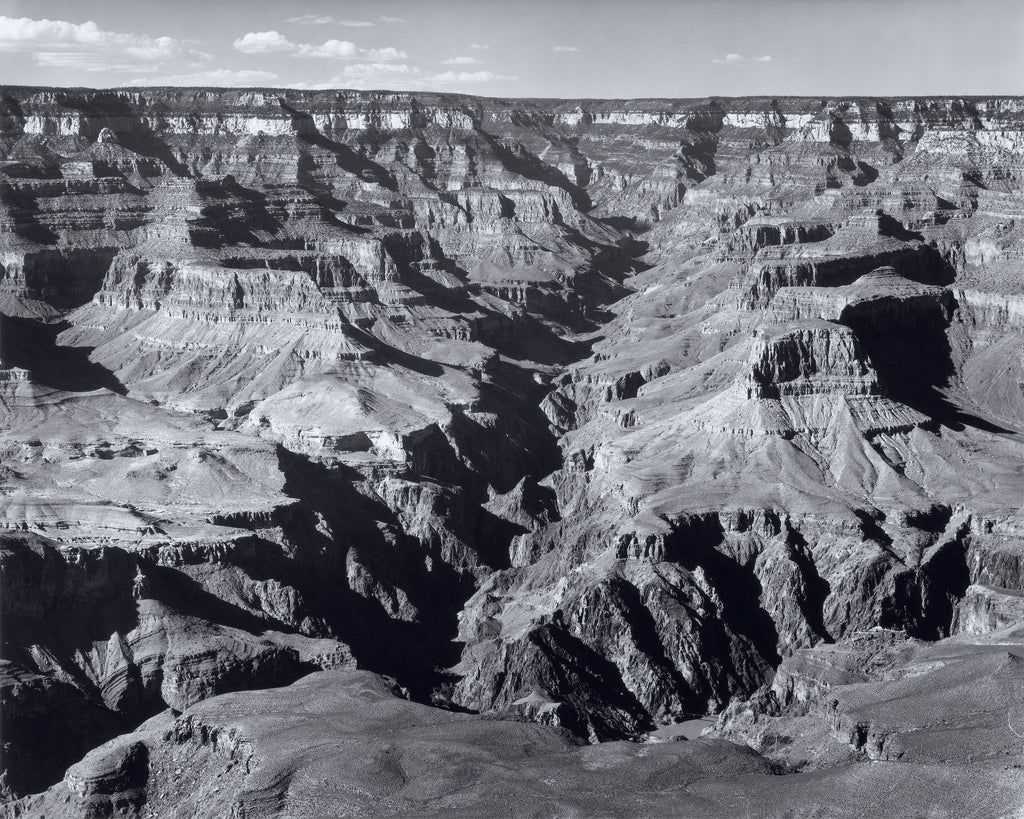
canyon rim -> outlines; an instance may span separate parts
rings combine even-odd
[[[583,5],[399,3],[206,4],[204,32],[180,18],[201,5],[142,4],[130,25],[124,3],[0,7],[0,459],[0,815],[9,817],[602,816],[761,817],[1018,817],[1024,815],[1024,149],[1024,15],[1019,4],[926,2],[869,3],[640,2]],[[818,40],[847,18],[877,39]],[[603,65],[612,28],[635,64]]]

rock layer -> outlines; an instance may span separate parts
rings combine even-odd
[[[20,796],[50,786],[84,812],[171,810],[161,754],[199,759],[223,732],[232,766],[246,732],[156,716],[167,735],[124,736],[69,770],[80,754],[166,709],[194,714],[210,696],[288,684],[316,669],[359,667],[390,676],[410,698],[506,720],[539,722],[592,742],[644,736],[658,725],[747,703],[753,716],[727,730],[771,756],[756,719],[804,719],[791,709],[853,683],[847,671],[808,674],[880,627],[923,641],[984,636],[1015,623],[1022,610],[1024,307],[1021,288],[1024,103],[1015,98],[512,101],[429,94],[177,89],[95,91],[7,88],[0,99],[0,515],[3,534],[3,708],[15,737],[5,749],[5,795]],[[835,761],[904,759],[918,730],[872,708],[885,691],[908,703],[918,693],[894,679],[866,679],[868,693],[845,691],[832,712]],[[54,717],[75,709],[84,715],[63,754],[35,752],[25,736],[56,732]],[[237,791],[271,815],[288,810],[279,778],[253,785],[238,778]],[[922,781],[941,782],[945,762],[927,754],[912,761]],[[732,766],[767,776],[761,758],[718,748]],[[980,653],[993,678],[1016,678],[1017,662]],[[971,670],[957,661],[939,688]],[[834,774],[848,784],[862,774],[856,765]]]

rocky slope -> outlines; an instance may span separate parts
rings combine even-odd
[[[736,817],[821,816],[821,805],[829,805],[829,816],[848,817],[937,814],[980,818],[1004,814],[1019,804],[1019,789],[1024,782],[1020,766],[1005,756],[975,757],[967,747],[953,753],[957,766],[935,760],[948,754],[919,753],[915,735],[886,734],[887,761],[901,740],[899,764],[884,761],[838,764],[822,770],[793,773],[741,744],[718,739],[647,744],[621,741],[587,745],[548,727],[453,713],[398,699],[383,679],[363,670],[314,673],[288,687],[245,694],[226,694],[201,702],[178,717],[164,713],[95,750],[70,768],[58,786],[19,805],[23,813],[56,817],[105,816],[116,814],[219,816],[333,815],[458,816],[699,816]],[[945,735],[961,740],[954,726]],[[860,699],[861,708],[879,707]]]
[[[937,809],[963,759],[905,749],[975,670],[998,680],[1008,713],[1021,701],[1018,622],[1024,610],[1024,275],[1024,101],[1017,99],[490,100],[452,95],[202,89],[88,90],[6,88],[0,92],[0,513],[2,523],[4,795],[12,799],[55,787],[43,801],[11,802],[15,813],[78,798],[78,811],[174,811],[173,766],[188,766],[212,789],[214,732],[229,733],[290,781],[318,776],[285,753],[267,756],[281,719],[240,729],[204,722],[207,697],[299,683],[237,717],[285,711],[304,686],[350,692],[372,684],[352,668],[389,676],[422,719],[484,733],[465,750],[454,733],[434,748],[440,760],[495,753],[493,743],[535,742],[544,761],[597,794],[579,766],[674,781],[718,758],[739,782],[809,765],[808,743],[781,750],[798,723],[827,748],[836,788],[905,787]],[[720,732],[758,754],[718,742],[666,751],[657,775],[617,744],[589,759],[570,742],[636,739],[660,725],[725,709]],[[256,816],[307,810],[276,773],[258,788],[236,770],[210,811],[257,797]],[[358,811],[478,810],[499,792],[445,804],[422,792],[386,802],[376,778]],[[877,714],[870,703],[919,697],[897,683],[944,666],[930,709]],[[841,663],[877,633],[897,634],[878,675]],[[957,725],[982,747],[999,747],[996,708],[970,710]],[[790,776],[777,798],[801,815],[820,791]],[[561,733],[429,710],[425,704],[556,727]],[[965,780],[983,791],[1002,774],[982,761]],[[658,812],[665,790],[616,808]],[[729,798],[720,781],[705,792],[724,816]],[[366,723],[357,742],[378,742],[382,725]],[[325,728],[325,755],[348,743]],[[1001,633],[1008,653],[979,648]],[[309,799],[348,801],[308,785]],[[862,759],[898,762],[885,776]],[[77,714],[74,736],[61,741],[67,714]]]

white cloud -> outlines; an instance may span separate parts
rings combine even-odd
[[[474,65],[483,63],[479,59],[467,56],[456,56],[443,60],[441,64],[448,65]]]
[[[407,90],[421,90],[425,87],[423,83],[426,74],[421,69],[401,63],[357,63],[346,67],[326,82],[294,84],[290,87],[315,90],[346,88],[361,90],[374,89]]]
[[[399,91],[435,90],[441,88],[452,90],[497,81],[515,81],[516,77],[496,74],[489,71],[466,72],[448,71],[431,75],[418,67],[402,63],[358,63],[347,66],[327,82],[297,85],[292,87],[315,89],[347,88],[359,90],[384,89]]]
[[[321,15],[307,14],[295,17],[287,18],[285,22],[292,23],[297,23],[311,25],[336,25],[350,27],[369,27],[375,24],[369,21],[340,19],[334,17],[329,15]]]
[[[514,76],[496,74],[490,71],[464,72],[447,71],[443,73],[434,75],[428,78],[429,83],[437,85],[472,84],[499,81],[513,81],[519,79]]]
[[[335,17],[324,15],[304,14],[299,16],[287,18],[285,22],[313,25],[320,25],[335,23]]]
[[[380,22],[385,24],[404,23],[408,21],[404,18],[383,15],[379,17]]]
[[[88,72],[107,72],[132,71],[145,73],[158,71],[168,63],[156,62],[134,61],[130,59],[119,59],[113,54],[77,51],[40,51],[33,55],[34,62],[40,67],[69,69]]]
[[[40,44],[54,45],[59,44],[97,44],[103,42],[104,34],[92,20],[82,24],[75,24],[70,22],[44,19],[38,20],[27,18],[10,18],[5,16],[0,18],[0,41],[4,50],[21,50]]]
[[[361,51],[353,42],[333,39],[318,45],[306,44],[297,44],[293,50],[294,56],[310,58],[341,59],[358,59]]]
[[[87,71],[128,70],[154,71],[162,63],[199,65],[211,59],[210,55],[194,49],[182,42],[170,37],[160,37],[103,30],[95,22],[75,23],[59,20],[0,17],[0,52],[30,52],[36,65],[51,67],[76,68]]]
[[[386,85],[392,80],[400,82],[405,82],[422,77],[423,73],[420,69],[404,64],[379,63],[349,65],[335,79],[345,83],[356,84],[363,87]]]
[[[341,59],[363,59],[379,62],[400,60],[408,56],[405,52],[389,47],[381,49],[363,49],[349,41],[329,40],[319,45],[299,44],[293,56],[306,58]]]
[[[298,46],[291,42],[283,35],[276,31],[266,31],[264,32],[248,32],[242,37],[235,40],[233,44],[235,49],[243,53],[252,54],[275,53],[284,53],[294,51]]]
[[[275,84],[279,76],[271,72],[255,70],[232,71],[225,69],[219,69],[189,74],[184,74],[138,78],[128,82],[129,86],[211,86],[265,86]]]
[[[571,46],[560,45],[554,47],[552,51],[559,52],[578,52],[582,49],[577,48],[579,47]]]
[[[745,64],[748,60],[744,55],[737,53],[728,53],[721,57],[716,57],[711,61],[716,64],[732,65],[737,66]],[[752,58],[753,62],[767,63],[772,61],[771,55],[765,55]]]
[[[409,56],[406,52],[390,47],[380,49],[360,50],[360,56],[367,59],[380,60],[395,60],[404,59]]]
[[[294,43],[276,31],[250,32],[234,41],[234,49],[248,54],[287,53],[294,57],[349,60],[360,59],[378,62],[401,60],[407,57],[406,53],[392,47],[380,49],[366,49],[359,47],[351,41],[332,39],[320,44]]]
[[[490,48],[489,44],[470,43],[470,48],[476,50],[486,50]]]

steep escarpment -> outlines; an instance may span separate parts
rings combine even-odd
[[[1020,673],[985,642],[1020,619],[1024,587],[1019,499],[1024,493],[1024,315],[1020,267],[1024,252],[1024,103],[1017,99],[490,100],[456,95],[205,89],[90,90],[7,88],[0,92],[0,513],[3,534],[4,796],[21,797],[59,783],[46,799],[90,812],[171,810],[174,769],[196,765],[197,801],[213,793],[216,766],[236,771],[208,810],[307,810],[289,786],[313,761],[273,756],[279,722],[241,710],[222,726],[207,698],[301,682],[445,725],[443,765],[465,731],[514,735],[574,769],[572,743],[637,738],[696,714],[726,712],[719,730],[774,762],[725,744],[713,751],[752,776],[811,763],[807,743],[778,754],[798,719],[841,766],[866,758],[913,762],[892,781],[941,781],[943,760],[919,743],[922,723],[887,712],[878,703],[927,695],[938,710],[976,659],[983,684]],[[416,780],[382,745],[371,787]],[[957,656],[946,677],[901,684],[935,661],[931,640]],[[419,705],[399,704],[352,668],[383,674]],[[871,655],[885,672],[862,674],[848,658]],[[648,770],[619,748],[608,765]],[[68,713],[80,714],[72,738],[56,742]],[[292,694],[259,694],[284,712]],[[452,805],[410,800],[408,811]]]

